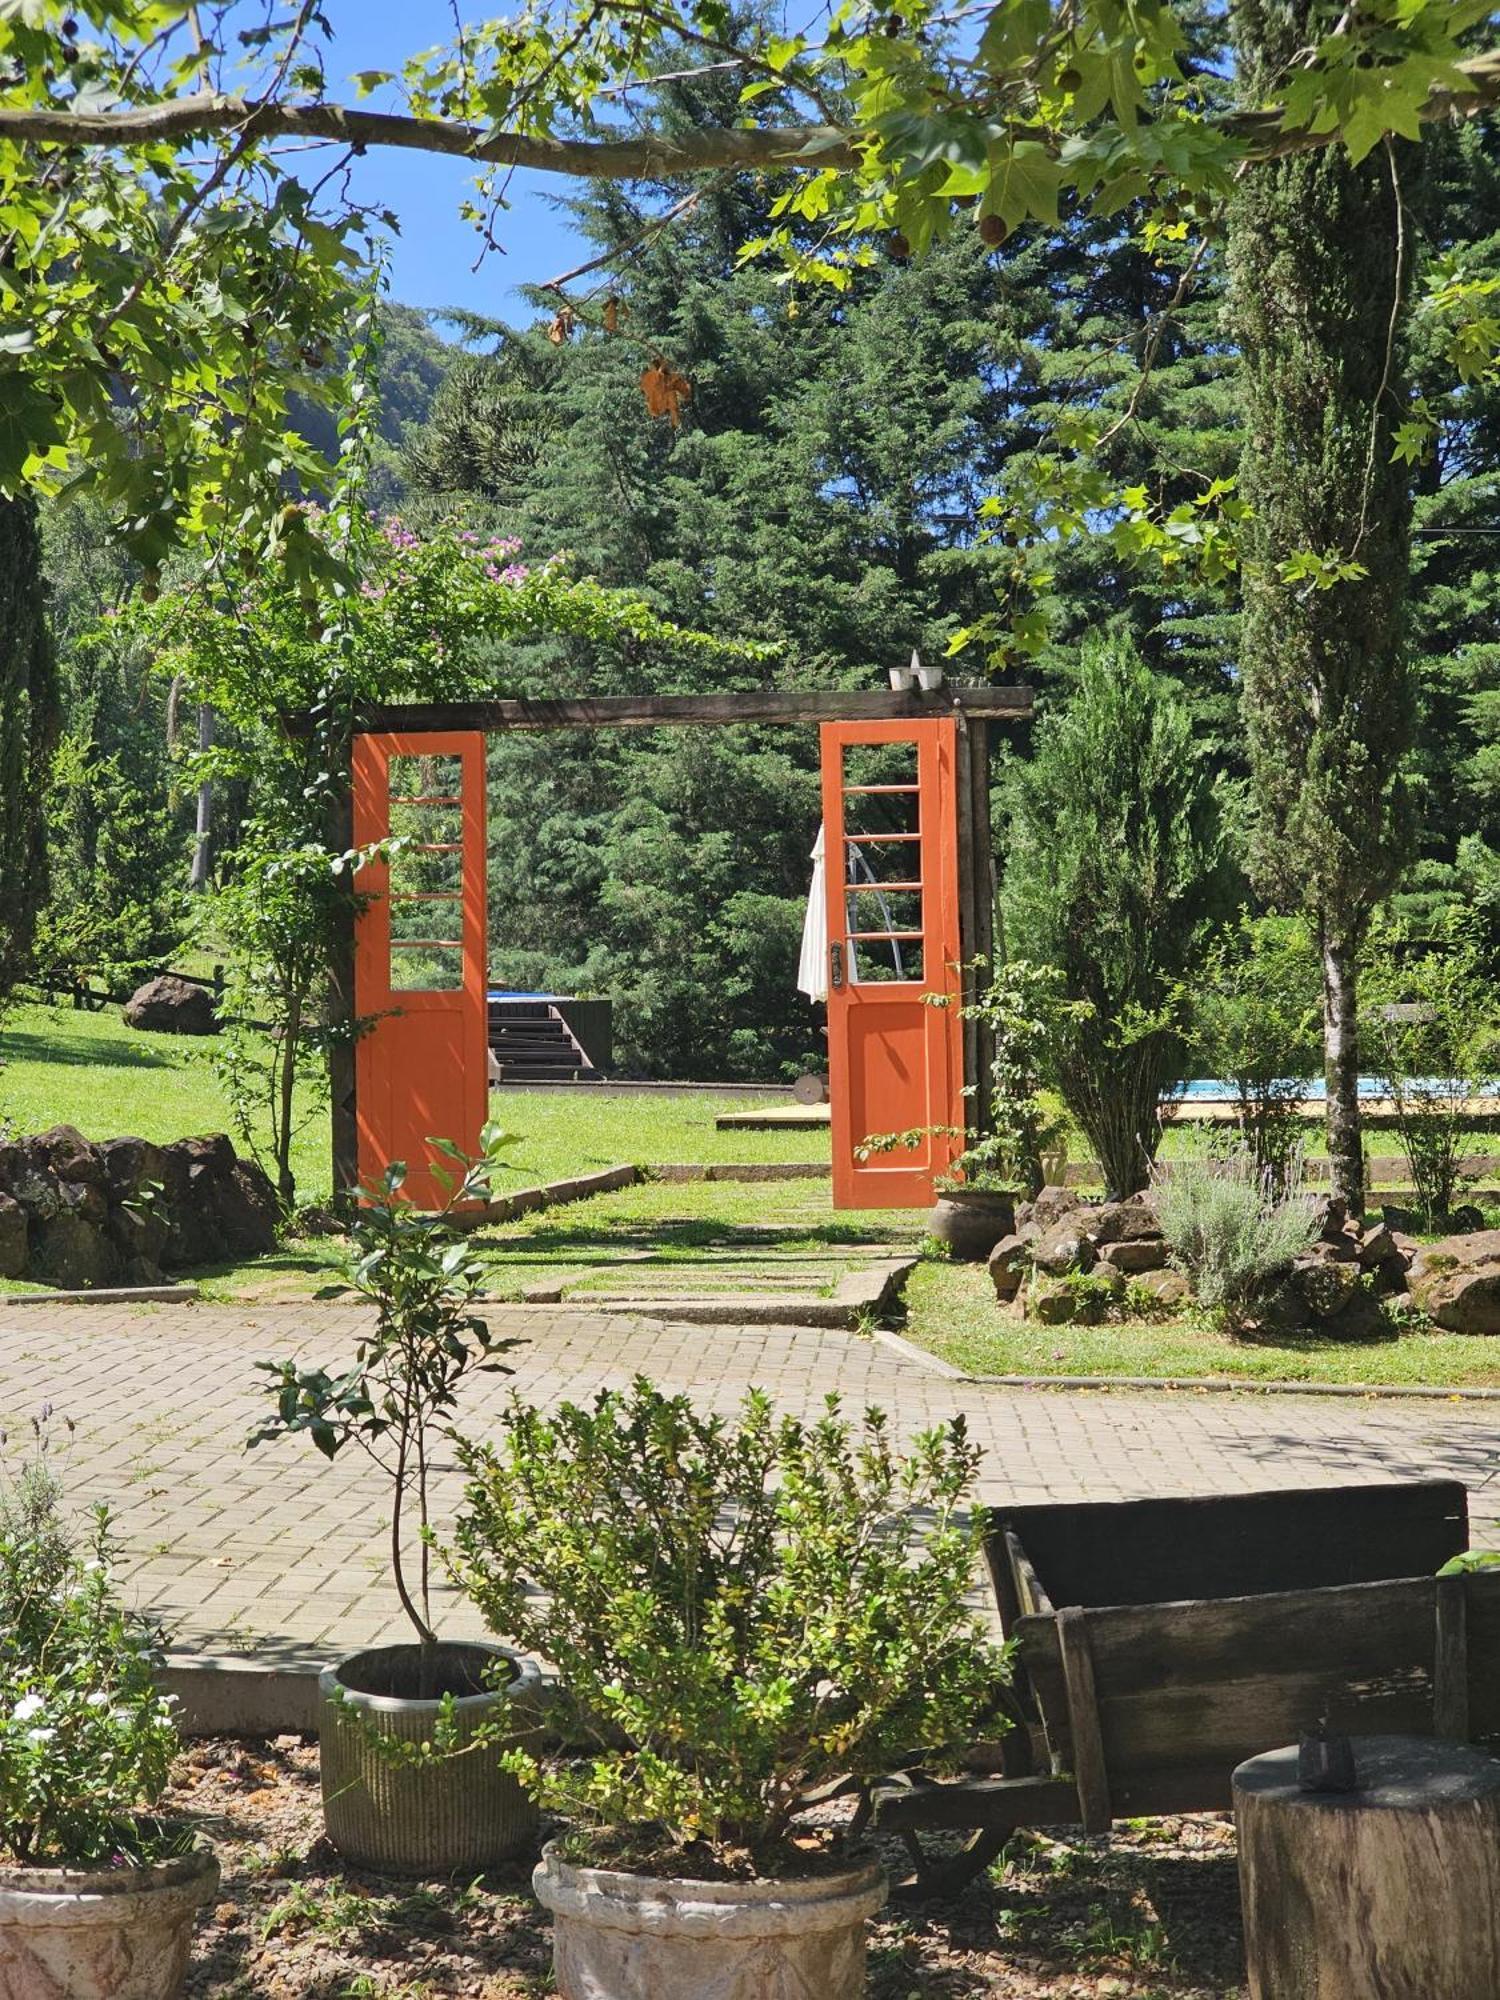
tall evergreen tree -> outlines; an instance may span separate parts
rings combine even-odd
[[[1078,1010],[1058,1024],[1055,1082],[1092,1145],[1111,1194],[1125,1195],[1142,1186],[1160,1144],[1160,1099],[1187,1074],[1181,990],[1200,960],[1209,921],[1224,914],[1230,887],[1212,771],[1198,752],[1189,704],[1181,691],[1146,667],[1126,637],[1086,640],[1072,694],[1039,723],[1032,760],[1012,766],[1007,791],[1007,862],[1002,901],[1007,955],[1057,968],[1064,998]]]
[[[1230,219],[1233,325],[1242,360],[1247,420],[1241,488],[1254,509],[1246,552],[1240,654],[1253,784],[1252,866],[1261,887],[1281,904],[1305,912],[1316,929],[1322,962],[1329,1147],[1334,1192],[1357,1210],[1364,1204],[1356,974],[1360,945],[1375,906],[1395,886],[1406,853],[1411,814],[1403,764],[1413,738],[1413,699],[1403,646],[1411,502],[1407,470],[1393,458],[1393,431],[1404,415],[1401,369],[1403,306],[1410,273],[1396,151],[1378,151],[1357,166],[1334,148],[1257,165],[1244,176]],[[1233,12],[1246,102],[1263,102],[1318,34],[1317,0],[1245,0]]]
[[[59,722],[55,658],[47,623],[40,529],[34,500],[0,498],[0,998],[8,991],[27,964],[37,912],[45,899],[47,877],[44,805],[49,762]]]

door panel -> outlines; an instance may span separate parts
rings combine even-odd
[[[823,725],[821,736],[829,927],[828,1041],[835,1209],[924,1206],[933,1200],[933,1181],[960,1149],[964,1115],[959,979],[960,954],[956,790],[956,722],[943,717],[911,722]],[[872,1135],[919,1131],[911,1145],[856,1159],[855,1148]],[[932,1006],[925,996],[949,995],[948,1007]]]
[[[355,1046],[359,1178],[377,1182],[392,1160],[407,1163],[405,1191],[419,1208],[441,1207],[447,1192],[431,1171],[435,1162],[452,1169],[427,1143],[433,1138],[451,1139],[469,1153],[477,1151],[488,1100],[485,759],[482,733],[358,735],[354,745],[354,836],[357,847],[397,838],[389,859],[372,861],[357,877],[356,889],[370,899],[356,920],[355,1003],[358,1018],[371,1023]]]

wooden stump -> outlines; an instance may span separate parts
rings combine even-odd
[[[1233,1785],[1250,2000],[1493,2000],[1500,1995],[1500,1763],[1467,1745],[1389,1735],[1353,1739],[1357,1789],[1346,1793],[1306,1793],[1298,1788],[1295,1745],[1252,1758],[1234,1770]]]

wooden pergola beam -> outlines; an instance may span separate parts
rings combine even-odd
[[[603,696],[554,699],[495,698],[456,702],[369,705],[358,712],[354,724],[356,733],[390,733],[631,728],[748,723],[783,724],[930,718],[958,710],[969,721],[1019,722],[1031,717],[1034,693],[1028,687],[951,684],[932,692],[880,690],[851,692],[756,689],[709,694]],[[294,735],[311,727],[306,717],[291,717],[287,726]]]

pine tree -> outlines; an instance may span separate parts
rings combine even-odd
[[[49,763],[59,724],[55,659],[47,623],[40,529],[34,500],[0,498],[0,997],[4,997],[27,966],[36,917],[47,892],[45,809]]]
[[[1242,359],[1247,421],[1241,490],[1254,509],[1247,542],[1240,649],[1255,815],[1251,863],[1261,887],[1284,906],[1305,912],[1317,932],[1322,963],[1329,1144],[1334,1192],[1358,1211],[1363,1205],[1356,972],[1359,949],[1374,908],[1398,881],[1412,818],[1402,765],[1414,730],[1412,690],[1402,648],[1411,501],[1407,473],[1393,458],[1391,434],[1403,414],[1401,320],[1411,256],[1398,253],[1398,155],[1381,151],[1354,167],[1340,148],[1259,165],[1244,177],[1230,220],[1233,324]],[[1308,0],[1247,0],[1234,11],[1240,75],[1247,102],[1260,102],[1316,34],[1317,7]],[[1302,574],[1303,554],[1334,567]]]
[[[1032,760],[1012,766],[1007,791],[1006,869],[1002,900],[1007,955],[1058,969],[1064,998],[1082,1011],[1058,1023],[1055,1078],[1066,1103],[1096,1150],[1107,1188],[1117,1197],[1141,1187],[1160,1143],[1160,1100],[1187,1072],[1181,993],[1200,958],[1207,922],[1224,914],[1230,888],[1212,772],[1198,753],[1189,704],[1181,691],[1146,667],[1127,640],[1086,641],[1070,697],[1038,723]]]

